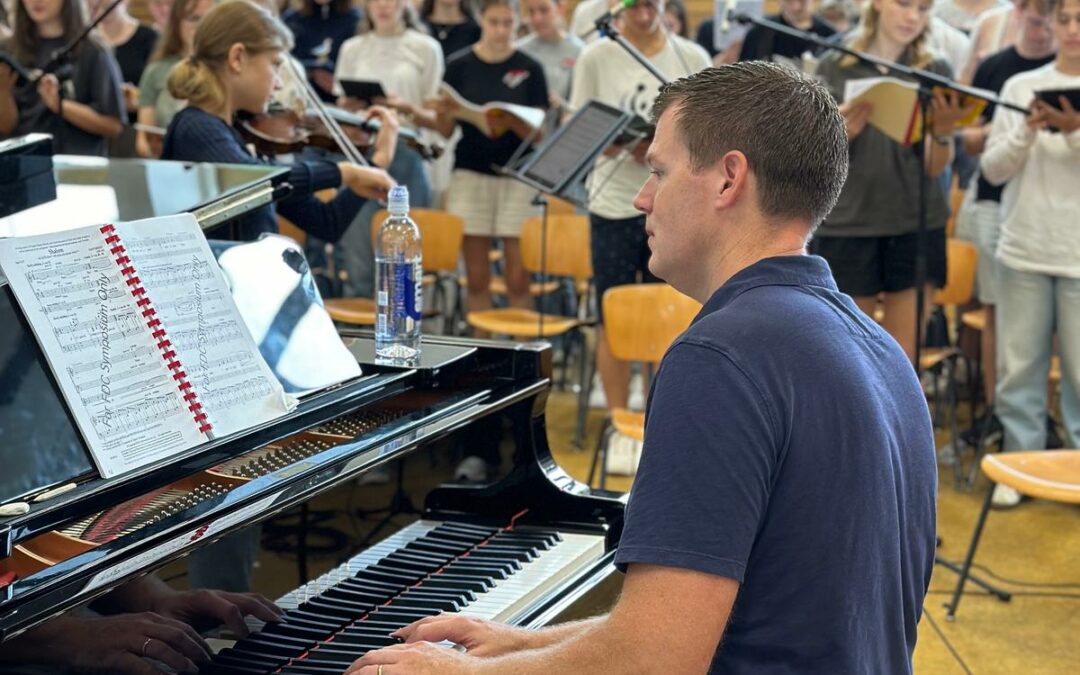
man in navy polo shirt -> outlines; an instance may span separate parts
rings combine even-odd
[[[649,400],[644,448],[615,562],[626,572],[622,597],[608,616],[532,632],[452,615],[423,620],[399,632],[408,642],[360,658],[347,672],[365,675],[428,673],[870,673],[909,674],[918,623],[934,559],[936,468],[929,413],[916,377],[899,345],[837,290],[824,259],[805,255],[806,241],[834,204],[847,173],[847,143],[843,119],[824,87],[780,66],[759,62],[712,68],[664,87],[655,103],[656,135],[647,155],[652,172],[634,203],[647,217],[651,271],[705,305],[693,324],[670,348],[657,373]],[[444,638],[467,646],[465,655],[430,643]]]

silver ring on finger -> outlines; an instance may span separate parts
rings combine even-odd
[[[141,650],[141,656],[146,659],[149,645],[153,639],[152,637],[148,637],[142,645]]]

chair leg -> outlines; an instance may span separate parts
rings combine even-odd
[[[963,486],[963,463],[961,449],[961,443],[957,420],[959,401],[958,403],[956,368],[959,358],[955,355],[949,362],[948,368],[947,403],[949,414],[949,428],[953,453],[954,490],[961,490]]]
[[[588,407],[588,401],[591,394],[591,377],[590,373],[587,342],[584,331],[579,328],[576,332],[577,341],[579,345],[578,363],[579,389],[577,416],[573,446],[579,450],[583,449]]]
[[[991,483],[983,503],[970,544],[960,571],[958,579],[951,602],[946,605],[947,610],[946,617],[948,621],[954,620],[957,608],[963,592],[963,588],[968,579],[973,560],[992,501],[993,493],[997,483]]]
[[[614,429],[611,425],[611,421],[610,417],[605,417],[600,432],[594,454],[591,464],[587,482],[590,488],[592,487],[596,474],[598,466],[602,463],[606,465],[606,450],[608,437]],[[601,467],[601,475],[603,476],[604,471]]]

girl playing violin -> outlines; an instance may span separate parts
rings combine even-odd
[[[237,112],[262,113],[281,82],[278,72],[292,43],[290,33],[271,13],[244,0],[236,0],[213,7],[203,18],[195,34],[191,54],[176,65],[167,83],[172,96],[187,101],[189,106],[175,115],[164,138],[163,159],[243,164],[263,163],[249,153],[232,123]],[[343,162],[317,160],[294,163],[287,180],[294,188],[292,195],[278,205],[281,213],[309,233],[327,241],[338,240],[366,199],[382,199],[394,182],[384,171]],[[265,232],[277,232],[274,206],[266,206],[243,217],[239,223],[241,239],[252,239]],[[341,185],[346,188],[326,204],[313,197],[315,191]]]

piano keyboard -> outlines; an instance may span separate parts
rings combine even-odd
[[[282,597],[277,603],[286,611],[283,624],[251,623],[253,634],[221,652],[200,673],[227,675],[279,673],[286,675],[314,675],[343,672],[350,663],[368,651],[395,643],[388,634],[421,618],[449,611],[509,623],[604,554],[604,536],[561,533],[548,529],[528,527],[501,530],[451,522],[419,521],[363,552],[328,573]]]

